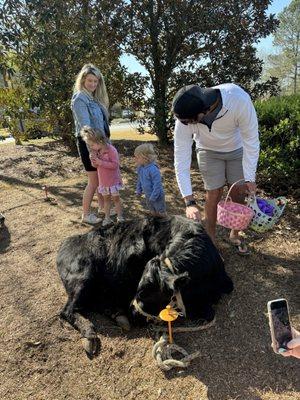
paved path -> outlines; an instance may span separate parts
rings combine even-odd
[[[138,123],[136,122],[132,122],[118,123],[114,124],[113,121],[111,125],[110,124],[110,129],[112,132],[117,131],[128,130],[133,129],[131,130],[136,130],[138,126]]]
[[[4,140],[0,140],[0,145],[2,144],[11,143],[15,142],[15,139],[13,137],[9,137]]]

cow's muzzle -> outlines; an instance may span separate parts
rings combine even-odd
[[[178,312],[179,316],[183,316],[184,317],[186,316],[186,312],[185,308],[180,291],[176,291],[172,296],[169,302],[169,305]],[[160,321],[161,323],[161,319],[158,317],[160,316],[150,314],[143,310],[143,309],[139,301],[138,302],[136,298],[135,297],[131,303],[131,305],[134,307],[135,311],[144,316],[147,320],[148,321],[152,320],[155,321]]]
[[[138,313],[144,316],[147,320],[147,322],[151,320],[157,321],[161,321],[159,317],[154,315],[152,315],[148,313],[143,310],[140,304],[141,303],[137,301],[135,297],[131,303],[131,304]]]

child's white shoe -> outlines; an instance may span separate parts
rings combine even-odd
[[[98,209],[98,215],[104,214],[104,209],[100,207]],[[117,214],[115,210],[113,209],[110,210],[110,215],[111,217],[116,215]]]
[[[81,222],[84,223],[91,225],[95,225],[100,223],[101,222],[101,218],[97,218],[94,214],[91,213],[87,215],[82,215],[82,217]]]
[[[104,227],[109,225],[113,223],[113,221],[109,218],[104,218],[104,219],[102,223],[103,228]]]

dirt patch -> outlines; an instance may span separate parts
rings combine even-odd
[[[227,243],[225,230],[219,228],[219,245],[226,262],[226,268],[236,286],[233,294],[223,299],[216,309],[217,323],[210,329],[196,333],[179,333],[175,335],[175,341],[189,352],[200,350],[201,357],[193,361],[188,370],[175,370],[165,373],[158,369],[151,355],[153,340],[147,329],[134,329],[126,336],[105,317],[95,317],[102,345],[100,356],[92,361],[87,359],[82,349],[79,334],[69,326],[59,321],[57,315],[67,299],[56,270],[55,259],[59,243],[69,235],[85,232],[89,229],[80,224],[81,197],[86,180],[79,158],[74,156],[59,142],[37,143],[25,146],[0,145],[0,211],[6,215],[6,225],[1,229],[0,303],[1,314],[0,325],[0,398],[7,400],[43,399],[102,400],[138,399],[182,400],[225,400],[229,399],[258,400],[280,400],[300,399],[298,365],[297,360],[277,356],[271,351],[266,306],[268,300],[279,297],[288,298],[294,325],[300,327],[298,295],[300,287],[295,275],[299,270],[299,218],[294,200],[289,198],[289,205],[279,225],[269,233],[262,235],[247,232],[247,238],[253,253],[250,258],[240,258]],[[119,140],[114,143],[121,153],[122,171],[126,187],[122,194],[127,218],[142,214],[142,205],[135,196],[135,170],[132,155],[136,142]],[[180,214],[184,211],[174,175],[172,149],[160,149],[161,168],[164,178],[169,213]],[[194,185],[199,194],[198,202],[203,205],[204,193],[200,177],[195,167],[192,173]],[[50,195],[55,201],[46,203],[42,188],[46,183],[49,187]]]

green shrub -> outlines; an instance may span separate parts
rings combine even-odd
[[[21,87],[17,87],[15,88],[0,88],[0,107],[3,117],[3,121],[6,127],[13,136],[15,138],[16,144],[21,144],[22,136],[23,132],[20,126],[20,121],[24,119],[28,112],[27,100],[26,91]]]
[[[24,123],[25,129],[24,136],[24,140],[28,140],[39,139],[43,137],[54,137],[53,133],[51,133],[53,129],[52,127],[46,119],[39,118],[38,116],[32,115],[31,114],[30,118],[26,119]]]
[[[0,126],[7,129],[10,134],[15,138],[17,144],[21,144],[23,140],[37,139],[46,136],[53,136],[53,128],[49,120],[44,117],[37,115],[30,111],[29,107],[28,94],[24,87],[18,87],[14,88],[0,88],[0,107],[1,113]]]
[[[261,150],[259,162],[259,178],[261,183],[269,190],[287,194],[288,192],[292,193],[299,186],[300,160],[300,95],[275,97],[262,101],[256,101],[255,106],[257,111],[259,123]]]

